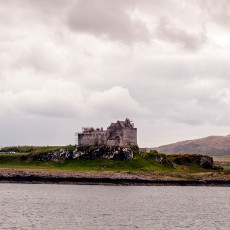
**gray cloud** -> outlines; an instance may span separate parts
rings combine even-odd
[[[82,32],[89,33],[94,35],[103,37],[127,43],[131,42],[140,41],[149,41],[149,33],[144,23],[139,20],[132,20],[129,15],[125,6],[121,1],[115,2],[109,2],[105,0],[100,0],[96,2],[88,0],[79,0],[76,4],[72,10],[69,19],[69,23],[71,28],[77,31]]]
[[[161,17],[158,22],[157,31],[157,37],[160,39],[174,43],[178,44],[188,51],[196,51],[200,49],[204,44],[207,40],[207,38],[204,31],[200,32],[199,34],[195,34],[190,32],[188,32],[184,29],[179,28],[176,26],[170,23],[168,18],[162,17]]]
[[[229,28],[230,24],[230,15],[229,10],[230,12],[230,3],[228,0],[224,0],[218,1],[218,5],[217,2],[214,0],[199,0],[197,1],[202,10],[205,15],[215,23],[222,26],[222,27]]]

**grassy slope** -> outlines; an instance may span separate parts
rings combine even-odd
[[[166,145],[155,148],[157,151],[168,154],[188,153],[191,154],[201,154],[211,156],[219,156],[226,155],[230,153],[230,135],[226,135],[228,136],[211,136],[203,138],[183,141]]]
[[[133,161],[118,161],[105,159],[91,160],[66,160],[62,163],[49,162],[45,162],[33,160],[28,160],[28,154],[36,154],[48,152],[62,148],[67,148],[73,152],[74,146],[51,146],[44,147],[24,146],[21,147],[8,147],[1,150],[2,151],[9,152],[14,151],[19,153],[15,154],[6,154],[4,153],[0,154],[0,168],[6,168],[29,169],[43,169],[48,170],[52,169],[61,170],[68,170],[91,171],[123,171],[127,172],[134,171],[144,171],[148,172],[152,171],[167,172],[207,172],[207,170],[201,168],[193,162],[187,163],[184,165],[176,165],[175,163],[173,168],[171,161],[166,160],[168,159],[166,155],[153,152],[147,153],[135,154]],[[157,156],[161,156],[165,159],[162,164],[156,162],[153,158]]]
[[[134,160],[130,161],[118,161],[105,159],[91,160],[66,160],[62,163],[48,162],[34,161],[29,161],[25,160],[22,154],[16,154],[12,155],[6,154],[0,154],[0,168],[23,168],[54,169],[72,170],[89,171],[101,170],[118,171],[150,171],[154,170],[161,171],[168,171],[175,170],[162,165],[153,160],[148,158],[149,157],[143,158],[140,156],[136,156]]]
[[[76,148],[74,147],[76,146],[70,145],[66,146],[15,146],[5,147],[1,149],[1,152],[4,153],[10,152],[23,153],[31,153],[36,154],[41,153],[45,153],[61,149],[61,148],[70,149],[68,150],[72,151]]]
[[[230,170],[230,155],[225,155],[223,156],[214,156],[213,159],[216,165],[218,165],[222,167],[227,170]]]
[[[222,156],[218,156],[221,158],[230,158],[230,155],[224,155]]]

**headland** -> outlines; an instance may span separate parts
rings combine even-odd
[[[116,147],[96,146],[87,147],[76,149],[76,146],[48,146],[44,147],[28,146],[6,147],[1,150],[0,159],[0,182],[7,183],[50,183],[73,184],[90,184],[113,185],[148,185],[167,186],[171,185],[192,186],[230,186],[230,171],[218,166],[214,164],[212,157],[201,155],[178,154],[171,155],[161,154],[156,151],[144,152],[140,152],[138,147],[131,146],[126,148]]]

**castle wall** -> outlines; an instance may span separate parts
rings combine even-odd
[[[106,145],[109,146],[123,146],[122,141],[123,140],[119,140],[119,141],[116,139],[113,140],[109,139],[108,138]]]
[[[123,133],[122,129],[116,128],[108,128],[107,131],[107,143],[105,143],[109,146],[122,146]]]
[[[98,132],[94,131],[96,132],[92,132],[88,134],[87,132],[87,134],[83,133],[78,134],[78,145],[81,146],[99,145],[106,144],[106,131],[101,132],[103,131]]]
[[[95,141],[97,141],[91,136],[93,135],[87,134],[78,134],[78,145],[81,146],[86,146],[95,145]]]
[[[78,145],[81,146],[104,145],[102,144],[109,146],[118,146],[137,145],[137,129],[133,127],[128,118],[124,121],[118,121],[117,123],[113,123],[107,128],[107,132],[102,129],[98,129],[94,130],[93,128],[86,129],[81,133],[78,134]]]
[[[135,128],[131,129],[124,129],[123,132],[123,143],[121,144],[126,145],[137,145],[137,129]]]

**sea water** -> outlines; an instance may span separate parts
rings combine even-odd
[[[13,229],[17,230],[22,229],[61,229],[65,230],[78,229],[131,229],[129,230],[138,229],[197,229],[207,230],[218,229],[230,229],[230,188],[226,187],[196,187],[188,186],[184,187],[176,186],[113,186],[91,185],[68,185],[46,184],[0,184],[0,229]]]

